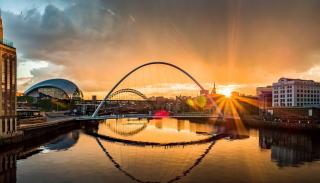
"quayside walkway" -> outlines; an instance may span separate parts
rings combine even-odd
[[[18,128],[18,130],[24,131],[27,130],[39,129],[49,127],[61,125],[65,123],[66,123],[77,120],[76,119],[76,117],[70,116],[65,116],[67,117],[50,118],[48,118],[48,121],[42,123],[28,124],[21,124]]]

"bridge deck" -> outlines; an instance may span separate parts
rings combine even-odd
[[[92,121],[99,120],[113,119],[128,118],[162,118],[166,117],[175,118],[205,118],[216,119],[220,118],[225,119],[240,119],[239,117],[229,116],[210,115],[180,115],[162,116],[157,116],[145,114],[128,114],[124,115],[107,115],[94,117],[90,116],[84,116],[76,118],[77,121],[87,121],[94,120]]]

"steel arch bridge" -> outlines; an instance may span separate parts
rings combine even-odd
[[[187,72],[181,68],[173,64],[167,62],[157,61],[156,62],[152,62],[146,63],[135,68],[128,73],[117,82],[107,94],[104,99],[101,102],[91,117],[94,118],[96,118],[99,112],[99,111],[106,101],[118,86],[127,78],[132,74],[138,70],[144,67],[152,65],[165,65],[173,68],[176,69],[184,74],[188,77],[199,87],[201,91],[204,91],[205,89],[194,77]],[[217,105],[214,101],[209,95],[208,98],[219,114],[220,116],[224,116],[223,115]]]
[[[107,100],[110,100],[119,95],[123,93],[132,93],[140,97],[144,100],[147,100],[148,99],[144,94],[137,90],[129,88],[126,88],[118,90],[110,95]]]

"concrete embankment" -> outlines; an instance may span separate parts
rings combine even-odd
[[[67,129],[72,129],[79,128],[81,124],[72,117],[64,117],[66,118],[62,118],[51,120],[47,121],[49,122],[34,124],[28,124],[22,125],[18,127],[18,132],[15,136],[7,138],[1,139],[0,140],[0,146],[5,146],[22,143],[23,142],[28,141],[48,135],[61,133],[61,132],[66,130]]]
[[[285,129],[301,131],[319,131],[320,129],[320,124],[314,123],[309,123],[303,122],[299,123],[295,122],[286,122],[263,120],[259,119],[255,117],[243,117],[242,120],[244,124],[253,127],[263,127],[279,129]]]
[[[212,124],[219,125],[223,125],[227,124],[236,127],[238,123],[242,122],[241,123],[248,127],[261,128],[285,129],[289,130],[300,131],[320,131],[320,124],[316,123],[309,122],[299,122],[301,123],[295,122],[275,121],[265,120],[261,119],[257,116],[244,116],[240,118],[233,118],[235,119],[229,118],[212,118],[208,120],[207,119],[203,119],[204,122],[211,122]],[[191,118],[187,120],[198,122],[199,122],[199,118],[193,119]]]
[[[277,122],[272,121],[250,120],[244,120],[244,124],[251,126],[259,127],[263,127],[276,128],[283,129],[300,130],[317,131],[319,131],[320,130],[320,126],[319,124],[315,124],[297,123]]]

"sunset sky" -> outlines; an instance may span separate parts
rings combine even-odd
[[[186,0],[71,0],[67,1],[59,0],[0,0],[6,39],[13,41],[18,53],[18,90],[22,91],[39,81],[51,78],[66,78],[76,83],[84,92],[86,96],[97,93],[100,97],[105,92],[125,74],[138,65],[152,61],[166,61],[177,65],[186,70],[205,86],[210,88],[215,81],[221,91],[225,86],[247,94],[255,94],[255,87],[273,83],[280,77],[289,77],[309,79],[320,81],[320,0]]]

